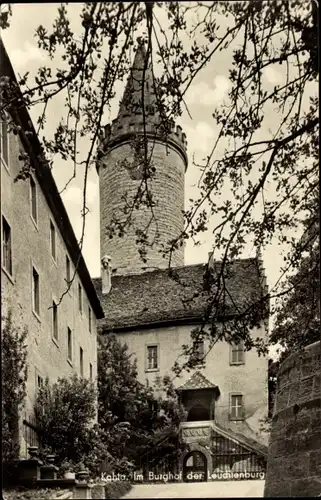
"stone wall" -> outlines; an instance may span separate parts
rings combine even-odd
[[[268,462],[265,489],[265,496],[269,497],[292,496],[318,496],[321,492],[321,390],[320,382],[321,370],[320,341],[309,346],[301,353],[294,353],[281,364],[278,376],[277,389],[268,456]]]
[[[83,309],[81,314],[78,304],[78,285],[81,281],[77,273],[69,292],[65,295],[58,309],[58,339],[54,338],[52,332],[52,309],[53,299],[57,303],[66,289],[66,258],[68,254],[64,240],[57,227],[44,195],[35,175],[37,193],[38,215],[36,224],[31,216],[30,189],[29,179],[13,182],[21,168],[22,163],[18,160],[19,152],[24,149],[19,136],[10,133],[9,150],[9,165],[1,164],[1,211],[11,229],[12,261],[12,272],[11,276],[2,266],[1,275],[1,291],[2,313],[5,315],[9,308],[13,311],[13,323],[19,327],[28,326],[28,373],[26,406],[21,418],[31,419],[37,390],[38,376],[44,380],[47,376],[52,384],[59,377],[68,376],[74,373],[80,373],[80,346],[84,351],[84,376],[89,379],[91,363],[93,379],[97,374],[97,346],[96,319],[93,309],[91,315],[92,325],[91,334],[89,330],[89,300],[83,284],[82,288],[83,300]],[[32,267],[36,268],[39,275],[40,293],[40,315],[33,313],[32,300]],[[50,220],[54,223],[56,230],[56,260],[52,259],[50,245]],[[68,361],[67,334],[67,326],[73,333],[72,360]],[[26,456],[26,443],[22,442],[22,455]],[[71,263],[71,277],[75,269]]]
[[[143,205],[133,211],[131,218],[132,227],[126,228],[127,234],[123,237],[119,237],[117,233],[111,240],[106,234],[106,228],[110,227],[111,221],[115,218],[123,221],[126,217],[123,212],[126,203],[131,204],[142,182],[141,175],[124,167],[122,163],[125,159],[130,167],[133,161],[133,150],[129,143],[123,143],[107,152],[99,169],[100,183],[100,224],[101,258],[106,254],[111,256],[113,269],[119,274],[141,272],[142,269],[164,268],[168,266],[168,257],[163,259],[161,251],[171,239],[176,237],[182,232],[184,225],[183,213],[184,207],[184,186],[185,166],[183,158],[175,149],[157,141],[149,144],[152,149],[152,160],[156,169],[155,173],[148,182],[149,189],[153,196],[155,218],[151,221],[152,215],[151,208]],[[148,228],[149,243],[154,242],[153,246],[148,249],[148,261],[145,265],[140,258],[135,231],[139,229],[144,230]],[[184,247],[180,247],[172,256],[172,266],[184,265]],[[127,197],[127,202],[123,198]]]

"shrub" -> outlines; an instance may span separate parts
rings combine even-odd
[[[50,385],[48,379],[38,393],[35,408],[36,419],[45,449],[56,456],[56,462],[58,467],[67,461],[73,464],[73,471],[85,466],[93,475],[98,475],[100,463],[106,456],[105,439],[102,431],[94,420],[96,415],[96,391],[93,383],[74,374],[71,378],[59,378],[56,383]]]
[[[116,482],[111,482],[106,484],[105,487],[105,493],[106,499],[116,499],[120,498],[126,493],[131,490],[132,486],[130,482],[128,481],[114,481]]]

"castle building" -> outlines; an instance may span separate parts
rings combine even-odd
[[[2,316],[6,316],[10,310],[12,314],[12,321],[15,326],[28,329],[27,344],[28,348],[27,361],[28,371],[26,404],[19,421],[19,436],[22,457],[28,457],[27,447],[37,445],[33,407],[38,389],[47,377],[52,384],[59,377],[68,376],[74,373],[95,380],[97,375],[97,319],[103,319],[103,311],[61,198],[49,167],[41,161],[40,144],[26,107],[14,107],[1,115],[1,282]],[[11,82],[16,82],[15,75],[3,43],[0,38],[0,76],[9,78]],[[23,165],[19,158],[25,153],[30,157],[32,169],[29,177],[15,181]],[[16,125],[20,126],[20,133],[14,134],[8,126],[9,112]],[[68,282],[72,282],[67,294]]]
[[[184,246],[179,246],[173,253],[171,263],[177,279],[168,271],[168,258],[161,251],[183,231],[184,187],[184,176],[187,166],[187,144],[185,135],[180,127],[170,121],[165,135],[162,114],[150,64],[146,64],[146,51],[143,44],[139,44],[117,118],[106,127],[99,147],[97,164],[100,186],[101,254],[105,268],[101,277],[94,280],[106,317],[99,321],[99,331],[104,335],[114,332],[118,339],[127,344],[131,353],[137,358],[139,381],[152,386],[157,377],[168,375],[172,378],[187,412],[187,421],[181,424],[180,437],[188,446],[180,464],[186,481],[196,473],[196,479],[243,479],[245,474],[253,474],[256,479],[264,477],[264,458],[266,454],[267,435],[261,432],[261,422],[268,413],[268,360],[253,350],[246,353],[242,342],[235,346],[221,340],[213,346],[208,339],[198,343],[197,352],[201,358],[206,354],[205,366],[182,374],[175,378],[171,369],[182,353],[182,345],[191,345],[191,330],[196,326],[202,324],[206,302],[214,291],[205,291],[203,285],[209,264],[184,265]],[[257,258],[234,261],[225,272],[226,304],[216,328],[221,328],[224,321],[232,320],[252,298],[260,297],[266,285],[261,259]],[[123,238],[120,231],[110,232],[116,217],[125,221],[132,200],[141,186],[147,167],[135,145],[144,143],[144,132],[147,139],[147,151],[151,159],[152,173],[147,175],[149,188],[152,194],[155,217],[151,219],[151,209],[143,203],[132,210],[132,224]],[[146,228],[150,229],[151,240],[145,260],[142,260],[137,241]],[[266,338],[268,326],[264,315],[252,332],[255,338]],[[220,271],[221,262],[211,262],[213,275]]]

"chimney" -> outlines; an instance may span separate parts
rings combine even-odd
[[[101,260],[102,270],[102,294],[108,294],[111,288],[111,275],[112,273],[111,258],[109,255],[105,255]]]

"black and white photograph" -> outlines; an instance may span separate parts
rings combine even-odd
[[[0,4],[1,290],[2,497],[6,500],[50,500],[87,499],[321,497],[320,211],[319,160],[319,8],[318,0],[206,0],[202,1],[50,2]]]

